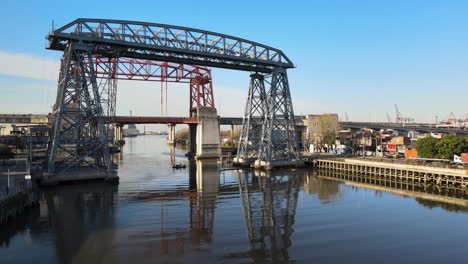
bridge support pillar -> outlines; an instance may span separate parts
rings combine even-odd
[[[109,100],[109,87],[97,81],[97,76],[93,62],[93,55],[94,47],[90,45],[72,43],[67,45],[62,60],[58,84],[57,96],[53,111],[53,120],[51,138],[51,142],[48,153],[48,167],[44,182],[52,183],[70,180],[80,180],[99,179],[112,180],[117,179],[116,168],[111,159],[108,134],[109,130],[109,124],[105,118],[111,111],[104,110]]]
[[[187,154],[187,156],[192,157],[196,155],[197,149],[197,124],[189,124],[189,151]]]
[[[272,73],[270,85],[270,90],[268,91],[264,107],[265,109],[262,127],[261,140],[260,139],[258,158],[255,162],[254,167],[268,170],[277,167],[300,167],[304,165],[304,160],[301,158],[298,139],[296,131],[295,117],[293,109],[286,69],[276,68]]]
[[[122,145],[123,135],[123,126],[122,124],[118,124],[115,126],[114,133],[114,138],[115,144],[120,145]]]
[[[175,146],[176,144],[176,131],[175,129],[176,125],[174,124],[169,124],[168,127],[168,131],[167,144]]]
[[[233,161],[235,165],[248,166],[253,163],[258,159],[258,155],[261,142],[262,132],[262,127],[267,109],[267,104],[266,100],[267,98],[265,90],[265,75],[255,73],[250,76],[249,90],[244,114],[238,146],[237,156]]]
[[[234,141],[234,133],[235,129],[233,128],[235,128],[234,124],[231,124],[230,135],[232,141]]]
[[[197,111],[197,115],[198,121],[196,137],[196,155],[197,159],[219,158],[221,154],[219,124],[216,108],[212,107],[199,107]]]

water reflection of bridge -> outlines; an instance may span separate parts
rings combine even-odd
[[[250,251],[246,254],[254,261],[281,262],[290,261],[288,249],[292,244],[291,239],[295,218],[299,188],[301,184],[300,177],[296,172],[289,171],[285,171],[275,174],[261,176],[257,176],[245,171],[238,174],[239,184],[239,191],[241,194],[248,237],[250,244]]]
[[[291,249],[295,242],[293,236],[299,192],[303,189],[306,194],[316,196],[321,203],[341,202],[346,186],[375,190],[378,195],[385,192],[407,197],[414,197],[419,204],[426,207],[440,207],[445,210],[468,212],[468,204],[465,195],[454,189],[442,189],[438,186],[421,186],[407,182],[392,182],[369,177],[346,175],[324,171],[277,171],[269,175],[256,175],[251,171],[239,171],[230,173],[235,178],[226,184],[220,180],[220,173],[216,164],[199,161],[189,165],[189,183],[169,190],[161,191],[148,188],[142,191],[118,195],[124,201],[116,208],[117,187],[112,185],[96,184],[63,187],[52,189],[44,193],[40,212],[34,212],[33,216],[40,219],[25,219],[14,223],[20,227],[7,229],[17,232],[28,229],[32,240],[42,242],[45,236],[51,236],[58,262],[62,263],[85,262],[93,263],[102,262],[125,263],[131,258],[138,257],[138,263],[154,261],[156,257],[159,261],[172,260],[176,257],[183,262],[212,257],[211,253],[202,253],[216,248],[215,240],[219,238],[219,229],[214,229],[215,224],[225,224],[219,220],[223,216],[218,207],[225,194],[239,193],[241,208],[245,222],[246,235],[240,237],[249,241],[248,247],[221,254],[216,260],[241,260],[245,262],[294,262]],[[1,228],[0,233],[0,244],[7,245],[14,233]],[[215,212],[221,214],[216,222]]]

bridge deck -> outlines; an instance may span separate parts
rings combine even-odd
[[[340,122],[340,127],[343,128],[360,129],[364,128],[375,129],[391,129],[401,131],[415,131],[427,133],[439,133],[450,134],[454,133],[462,135],[468,135],[468,129],[449,128],[445,128],[437,127],[433,124],[414,123],[406,124],[393,123],[365,122]]]

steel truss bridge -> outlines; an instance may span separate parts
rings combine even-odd
[[[88,167],[97,169],[107,175],[116,169],[110,158],[108,145],[113,127],[109,121],[115,115],[117,88],[117,79],[168,82],[185,82],[190,84],[190,117],[195,117],[199,107],[215,107],[210,67],[214,67],[251,72],[249,91],[241,133],[240,156],[251,157],[264,161],[271,161],[279,159],[299,159],[298,144],[294,123],[294,115],[286,70],[293,67],[293,63],[281,50],[248,40],[223,34],[198,29],[154,23],[103,19],[89,19],[81,18],[50,32],[47,37],[49,42],[48,49],[63,51],[58,84],[57,97],[53,110],[53,120],[52,142],[49,148],[48,173],[54,175],[63,173],[72,168]]]

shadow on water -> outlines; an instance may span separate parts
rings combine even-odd
[[[101,183],[88,183],[90,184],[70,185],[62,185],[58,187],[49,188],[41,191],[40,196],[39,206],[32,208],[7,225],[0,227],[0,246],[8,247],[11,238],[19,234],[23,234],[28,244],[34,241],[39,241],[43,243],[50,234],[50,230],[54,230],[51,238],[54,242],[55,248],[55,258],[57,263],[70,263],[77,259],[79,252],[86,252],[85,255],[99,255],[101,248],[105,243],[93,243],[92,247],[87,249],[83,249],[90,234],[107,230],[112,229],[114,220],[114,201],[117,194],[117,185]],[[52,260],[38,259],[37,263],[48,262]],[[20,256],[15,256],[16,261],[21,262]],[[28,252],[28,254],[42,254],[39,252]]]
[[[34,236],[41,233],[42,225],[44,223],[38,223],[37,221],[40,216],[40,208],[36,206],[28,209],[21,215],[17,217],[13,220],[4,225],[0,225],[0,248],[6,248],[10,247],[10,242],[13,237],[19,234],[23,234],[27,236]],[[47,225],[47,221],[45,224]]]
[[[49,222],[54,231],[55,238],[56,256],[60,263],[72,263],[72,261],[92,259],[93,260],[98,259],[99,254],[110,244],[105,242],[112,241],[114,222],[114,208],[117,195],[117,185],[98,183],[86,184],[63,186],[48,189],[43,192],[43,198],[46,202]],[[99,233],[99,239],[94,241],[90,240],[91,237],[96,237]]]

